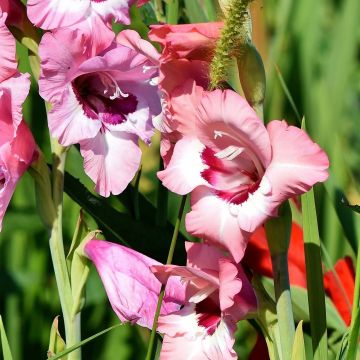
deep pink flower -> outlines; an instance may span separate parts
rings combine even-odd
[[[7,208],[18,181],[34,159],[36,155],[36,149],[34,140],[31,133],[26,124],[22,119],[22,105],[29,91],[30,83],[28,74],[19,74],[17,71],[17,63],[15,57],[16,48],[14,39],[5,25],[6,14],[2,13],[0,8],[0,231],[2,226],[2,221]]]
[[[180,121],[177,129],[184,137],[176,143],[172,158],[167,168],[158,174],[164,185],[172,191],[179,194],[191,193],[191,211],[186,217],[186,228],[193,235],[204,238],[229,250],[236,261],[240,261],[243,256],[249,236],[254,231],[270,217],[276,216],[279,205],[290,197],[306,192],[317,182],[325,181],[328,176],[328,158],[322,149],[310,139],[306,133],[298,128],[289,125],[284,121],[271,121],[266,128],[248,103],[236,93],[230,90],[200,93],[198,102],[194,90],[178,100],[181,105],[187,102],[187,106],[179,106],[178,112]]]
[[[122,322],[132,322],[151,329],[153,322],[161,286],[161,284],[150,270],[150,266],[161,265],[160,263],[129,248],[116,244],[104,241],[96,240],[91,240],[85,246],[85,252],[89,258],[93,261],[101,278],[113,309]],[[184,301],[184,285],[182,285],[179,278],[173,277],[166,285],[165,295],[160,313],[164,315],[179,310]]]
[[[135,2],[139,7],[149,1],[147,0],[61,0],[28,0],[27,3],[29,19],[37,26],[47,30],[55,29],[63,27],[67,27],[85,21],[92,22],[94,18],[101,18],[104,22],[109,22],[113,19],[118,22],[125,24],[130,24],[129,9]],[[95,27],[93,31],[98,31]]]
[[[85,171],[96,184],[96,191],[104,196],[121,193],[132,179],[140,165],[141,153],[138,143],[139,138],[148,143],[153,133],[152,118],[162,111],[155,81],[158,75],[156,51],[151,44],[141,39],[135,31],[128,30],[123,32],[111,46],[103,51],[96,46],[87,35],[77,30],[60,29],[53,33],[46,33],[43,37],[39,50],[41,61],[41,74],[39,84],[41,96],[54,105],[48,117],[50,131],[53,136],[58,138],[61,144],[66,145],[80,143],[81,153],[84,158]]]
[[[257,303],[255,294],[241,266],[235,263],[220,250],[207,244],[193,243],[186,243],[188,259],[187,266],[176,266],[172,265],[160,266],[153,266],[152,268],[157,277],[164,283],[171,280],[173,276],[180,276],[183,282],[187,284],[186,301],[185,306],[180,310],[171,314],[160,316],[158,324],[158,331],[164,334],[163,344],[160,359],[209,359],[214,360],[233,359],[237,358],[233,346],[235,341],[234,334],[236,330],[236,323],[243,318],[250,312],[256,310]]]

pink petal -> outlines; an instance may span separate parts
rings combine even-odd
[[[198,325],[195,310],[193,305],[189,304],[176,313],[159,317],[158,331],[165,333],[160,358],[162,360],[181,360],[185,359],[208,360],[221,360],[236,359],[237,357],[233,347],[235,341],[234,337],[235,327],[232,323],[227,324],[223,319],[216,329],[213,335],[208,335],[205,328]]]
[[[151,329],[153,321],[161,286],[160,282],[156,278],[150,270],[150,266],[159,264],[158,262],[142,254],[123,246],[105,241],[91,240],[85,246],[85,253],[94,263],[101,278],[113,309],[121,321],[125,322],[129,321]],[[167,285],[160,313],[163,315],[177,311],[184,302],[184,287],[180,282],[178,278],[171,278]]]
[[[96,183],[95,190],[101,195],[107,197],[111,194],[117,195],[121,193],[131,181],[139,167],[141,158],[141,151],[138,145],[137,136],[123,132],[113,132],[105,131],[105,133],[100,133],[93,139],[85,140],[80,143],[81,153],[84,158],[84,166],[86,174]]]
[[[28,95],[30,88],[30,75],[27,73],[24,74],[16,72],[13,76],[3,81],[0,85],[1,88],[8,88],[11,93],[11,101],[12,121],[15,129],[19,125],[22,120],[23,115],[22,114],[22,106],[26,99]]]
[[[152,61],[154,65],[158,65],[160,55],[154,46],[150,42],[143,40],[137,32],[133,30],[123,30],[117,35],[116,41],[120,44],[129,47],[137,52],[142,54]]]
[[[182,281],[187,283],[189,285],[187,287],[186,298],[191,302],[197,303],[205,299],[217,289],[219,285],[218,274],[205,269],[196,269],[184,266],[167,265],[159,266],[153,266],[151,269],[156,277],[164,284],[165,284],[169,277],[173,276],[177,276],[181,277]]]
[[[200,243],[186,242],[185,244],[187,255],[187,266],[197,269],[205,269],[212,270],[218,272],[219,270],[219,260],[224,257],[224,252],[214,246],[207,244]]]
[[[234,297],[241,291],[242,285],[242,280],[239,276],[238,266],[229,258],[222,258],[219,263],[219,274],[220,288],[219,292],[220,304],[221,311],[224,311],[234,305]]]
[[[295,195],[298,195],[307,192],[316,182],[324,182],[328,177],[329,160],[325,152],[317,144],[312,141],[306,133],[302,130],[293,126],[289,126],[285,121],[273,121],[268,124],[268,128],[273,154],[271,163],[265,174],[272,186],[271,199],[272,205],[275,209],[284,201]]]
[[[216,90],[204,94],[199,109],[197,125],[197,130],[199,138],[203,143],[214,149],[218,148],[222,149],[226,148],[229,144],[245,148],[255,165],[262,165],[265,169],[271,161],[271,149],[269,136],[262,122],[248,103],[239,95],[235,92],[230,90]]]
[[[80,65],[92,55],[91,42],[87,35],[79,30],[62,29],[52,33],[49,32],[44,34],[39,46],[39,55],[41,59],[41,71],[39,83],[39,87],[40,95],[46,100],[52,103],[60,100],[63,92],[65,91],[77,72]]]
[[[220,289],[219,293],[220,301],[220,305],[223,312],[231,317],[234,322],[238,322],[239,320],[243,319],[251,312],[257,311],[257,299],[253,288],[241,265],[239,264],[235,264],[228,259],[225,258],[220,260],[220,271],[219,275],[220,283]]]
[[[238,218],[238,222],[241,229],[249,233],[253,232],[269,218],[276,215],[274,212],[274,208],[269,196],[272,192],[272,188],[271,184],[265,175],[261,180],[259,188],[253,193],[249,195],[248,199],[240,205],[233,205],[232,210],[233,214],[236,214]]]
[[[6,26],[5,23],[8,14],[0,11],[0,82],[8,78],[15,73],[17,68],[16,53],[16,43],[15,39],[10,32]]]
[[[101,126],[101,120],[91,118],[86,115],[82,106],[77,99],[71,86],[69,88],[64,92],[60,101],[56,103],[49,113],[48,118],[49,129],[52,136],[58,138],[60,143],[65,146],[71,145],[90,138],[94,138],[100,130]]]
[[[12,114],[11,93],[9,89],[4,88],[0,92],[0,111],[1,115],[0,120],[0,232],[2,225],[2,221],[7,208],[18,181],[34,159],[35,153],[35,142],[30,131],[24,121],[19,124],[14,124]]]
[[[187,137],[178,141],[175,146],[174,151],[169,164],[167,165],[166,169],[157,173],[159,179],[162,181],[163,185],[173,192],[182,195],[187,194],[200,185],[207,185],[207,182],[202,178],[201,173],[205,168],[201,158],[201,153],[204,147],[196,138],[191,138]]]
[[[217,40],[220,34],[220,30],[223,24],[219,22],[215,23],[208,23],[191,24],[173,25],[152,25],[149,34],[149,38],[153,41],[157,41],[165,47],[164,52],[165,56],[169,56],[172,58],[182,58],[186,57],[194,59],[199,59],[204,60],[215,46]]]
[[[204,186],[200,186],[193,191],[191,197],[191,212],[186,215],[186,228],[189,233],[195,236],[202,238],[207,242],[229,251],[236,262],[239,262],[243,257],[250,234],[240,229],[236,215],[231,214],[231,205],[216,196],[212,190]]]
[[[45,30],[56,29],[62,27],[67,27],[85,19],[86,13],[90,6],[91,0],[73,1],[75,0],[27,0],[27,13],[30,20],[32,22],[37,26]]]

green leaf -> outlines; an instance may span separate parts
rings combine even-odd
[[[12,356],[10,349],[10,348],[2,320],[2,318],[0,315],[0,331],[2,350],[4,360],[11,360],[13,359]]]
[[[313,188],[310,191],[302,196],[303,226],[307,281],[311,331],[313,346],[314,360],[327,360],[327,334],[325,302],[325,297],[323,281],[322,263],[316,209]]]
[[[197,23],[206,22],[209,20],[208,19],[203,9],[198,0],[185,0],[185,11],[190,23]]]
[[[64,351],[64,350],[66,346],[65,342],[61,336],[59,332],[58,325],[58,320],[59,316],[57,316],[53,321],[50,333],[49,349],[47,353],[48,357],[49,358],[50,358],[60,352]],[[66,360],[66,357],[64,357],[63,360]]]
[[[100,336],[101,336],[110,331],[121,326],[122,324],[117,324],[106,329],[93,335],[90,337],[74,345],[59,353],[55,356],[49,358],[49,359],[54,360],[62,359],[63,360],[65,355],[67,355],[70,353],[86,344]]]
[[[174,228],[168,221],[164,227],[156,226],[156,209],[144,196],[139,193],[139,208],[141,212],[141,221],[134,220],[132,216],[118,211],[111,207],[106,199],[94,195],[88,190],[75,178],[65,172],[64,191],[96,220],[100,229],[102,230],[109,241],[117,241],[161,262],[165,263],[171,238]],[[185,236],[179,233],[179,240],[177,243],[174,260],[174,264],[184,264],[186,258],[184,246]]]
[[[353,205],[349,204],[348,200],[344,197],[342,199],[342,203],[356,213],[360,213],[360,205]]]
[[[303,329],[302,327],[303,321],[300,321],[298,325],[295,333],[295,337],[293,347],[292,355],[291,360],[306,360],[305,346],[303,334]]]

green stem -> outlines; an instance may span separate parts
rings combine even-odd
[[[71,313],[73,304],[72,292],[69,274],[66,262],[66,258],[63,244],[62,225],[63,197],[63,186],[66,157],[66,150],[53,139],[52,141],[53,161],[52,177],[53,193],[53,200],[56,211],[56,216],[51,229],[51,234],[49,243],[56,281],[64,320],[66,340],[66,346],[70,347],[81,341],[80,330],[80,315],[72,317]],[[81,350],[76,350],[69,355],[68,360],[77,360],[81,359]]]
[[[360,245],[358,248],[357,259],[356,272],[355,285],[353,302],[352,315],[351,323],[350,328],[349,345],[346,358],[347,360],[351,360],[356,358],[357,349],[359,340],[360,316],[359,300],[360,298]]]
[[[276,305],[278,320],[283,359],[287,358],[288,354],[291,354],[295,335],[295,328],[292,307],[289,279],[288,266],[288,258],[287,253],[281,253],[271,256],[274,276],[274,285],[275,289]]]
[[[165,293],[165,286],[167,285],[162,285],[157,305],[156,311],[154,317],[153,325],[150,337],[147,354],[146,356],[146,360],[151,360],[154,356],[155,351],[154,346],[156,334],[157,325],[162,303]],[[168,265],[172,263],[174,253],[179,232],[187,196],[185,194],[182,198],[178,213],[178,216],[176,221],[174,230],[169,251],[166,264]]]

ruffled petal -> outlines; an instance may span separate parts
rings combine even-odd
[[[6,26],[5,23],[7,17],[7,13],[2,12],[0,8],[0,82],[8,78],[13,75],[16,71],[17,67],[16,54],[16,43],[15,39],[10,32]]]
[[[175,146],[173,154],[170,161],[165,170],[158,172],[158,178],[162,181],[163,185],[173,192],[182,195],[186,194],[190,192],[200,185],[205,185],[208,183],[202,178],[201,173],[206,167],[202,161],[201,156],[204,146],[195,138],[186,137],[178,141]]]
[[[82,105],[79,102],[71,86],[70,85],[68,90],[64,92],[60,101],[56,103],[49,113],[48,118],[49,129],[52,136],[58,138],[60,143],[65,146],[78,143],[83,140],[94,138],[100,130],[101,126],[101,121],[87,116]]]
[[[219,270],[219,260],[224,257],[224,252],[217,248],[217,247],[202,243],[185,242],[185,244],[187,255],[187,266],[197,269],[205,269],[212,270],[218,272]]]
[[[99,132],[95,138],[80,142],[81,153],[84,158],[84,168],[86,173],[96,184],[95,190],[101,195],[107,197],[111,194],[118,195],[124,190],[133,178],[140,165],[141,157],[141,151],[138,145],[137,136],[123,132],[113,132],[105,131],[105,133]]]
[[[284,121],[275,121],[269,123],[268,128],[272,149],[272,160],[270,165],[265,174],[271,184],[272,190],[270,195],[270,199],[273,208],[277,208],[282,202],[294,196],[307,192],[316,182],[324,182],[328,177],[329,160],[325,152],[315,143],[310,138],[304,131],[294,126],[290,126]]]
[[[141,53],[153,62],[155,66],[159,64],[160,55],[154,46],[150,42],[143,39],[140,36],[136,31],[132,30],[123,30],[117,35],[116,41],[120,44],[128,47],[134,50],[139,53]]]
[[[49,32],[44,34],[39,46],[39,53],[41,60],[41,71],[39,83],[39,91],[41,96],[46,100],[52,103],[60,101],[62,94],[67,88],[77,72],[79,65],[83,63],[92,53],[91,42],[88,37],[82,32],[78,30],[61,29],[51,33]]]
[[[12,121],[15,130],[22,120],[23,115],[22,114],[22,106],[27,97],[29,93],[30,87],[30,75],[27,73],[24,74],[16,72],[13,76],[4,81],[0,84],[0,88],[7,88],[11,93],[11,101]]]
[[[90,6],[91,0],[27,0],[27,13],[30,20],[33,23],[37,26],[45,30],[56,29],[62,27],[67,27],[85,19]]]
[[[155,277],[150,270],[150,266],[161,264],[156,261],[142,254],[123,246],[105,241],[91,240],[85,246],[85,253],[94,263],[101,278],[111,304],[116,314],[122,322],[132,322],[151,329],[156,309],[161,286],[160,282]],[[184,287],[178,278],[174,277],[167,284],[160,314],[165,315],[178,310],[184,301]]]
[[[201,185],[193,191],[191,197],[191,207],[192,211],[186,215],[186,228],[189,233],[195,236],[202,238],[207,242],[228,250],[236,262],[239,262],[243,257],[247,243],[250,234],[240,228],[238,223],[237,216],[231,213],[231,205],[221,199],[210,189]]]

